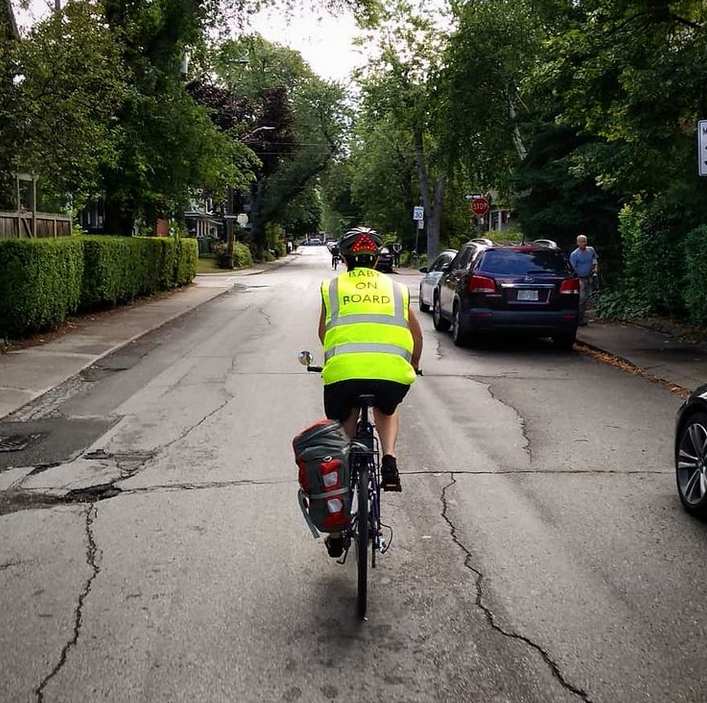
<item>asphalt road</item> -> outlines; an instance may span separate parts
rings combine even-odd
[[[298,511],[290,439],[322,411],[319,379],[298,367],[296,353],[306,347],[319,352],[316,330],[319,279],[331,275],[325,250],[314,247],[280,270],[252,276],[242,285],[105,360],[0,424],[0,432],[37,435],[25,451],[0,455],[0,700],[5,701],[517,701],[705,701],[707,677],[705,594],[707,527],[683,514],[676,497],[671,462],[673,420],[678,401],[662,387],[575,353],[559,353],[542,343],[501,344],[460,351],[421,314],[425,330],[424,371],[405,404],[399,453],[405,492],[383,497],[384,519],[395,527],[394,545],[372,575],[368,623],[356,622],[354,563],[342,567],[329,560],[321,542],[313,541]],[[399,276],[416,298],[417,277]]]

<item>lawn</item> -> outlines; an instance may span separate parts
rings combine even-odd
[[[217,259],[214,257],[200,257],[198,260],[197,269],[197,273],[221,273],[226,271],[218,267],[217,263]]]

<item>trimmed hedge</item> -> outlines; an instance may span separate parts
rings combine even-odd
[[[127,302],[141,295],[147,295],[191,282],[195,275],[198,250],[196,240],[149,237],[127,237],[93,236],[50,239],[0,241],[0,337],[17,337],[56,325],[78,310]]]
[[[707,224],[690,231],[686,236],[684,242],[685,264],[685,281],[682,287],[684,300],[689,320],[695,324],[707,324]]]
[[[56,325],[78,309],[81,301],[84,267],[83,244],[80,238],[69,237],[60,239],[10,240],[0,241],[0,337],[14,337]]]
[[[176,240],[177,244],[175,253],[174,272],[174,283],[179,286],[188,285],[193,280],[196,275],[199,255],[198,246],[198,240],[191,238],[180,238]]]

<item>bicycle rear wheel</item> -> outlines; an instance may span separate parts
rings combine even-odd
[[[368,466],[364,464],[359,470],[358,479],[358,503],[357,526],[357,552],[358,580],[357,609],[358,615],[362,620],[366,618],[367,604],[368,545],[369,537],[368,502]]]

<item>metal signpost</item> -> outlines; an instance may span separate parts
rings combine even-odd
[[[700,176],[707,176],[707,120],[700,120],[698,123],[698,172]]]
[[[419,253],[418,252],[419,235],[421,230],[423,230],[424,226],[424,206],[415,206],[413,209],[413,220],[417,222],[417,225],[415,241],[415,254]]]

